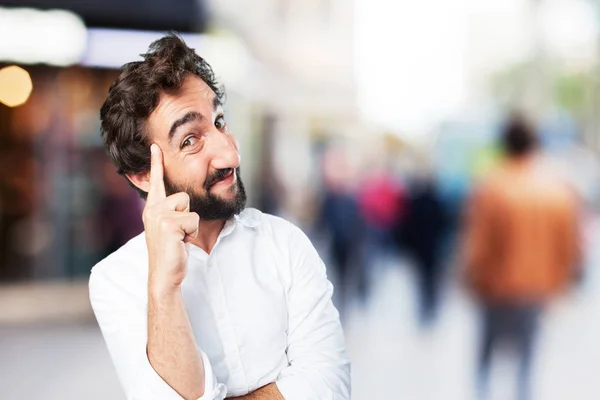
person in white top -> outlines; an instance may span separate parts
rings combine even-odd
[[[332,286],[327,279],[325,267],[309,240],[299,229],[283,219],[245,208],[246,194],[239,173],[240,159],[236,141],[227,127],[222,110],[224,91],[216,82],[211,67],[174,33],[153,42],[143,60],[124,65],[101,110],[101,129],[107,152],[119,171],[146,201],[143,217],[145,231],[93,267],[89,283],[91,304],[128,399],[151,400],[243,398],[248,399],[350,399],[350,369],[338,313],[331,301]]]

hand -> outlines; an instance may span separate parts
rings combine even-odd
[[[156,143],[151,145],[151,160],[150,183],[146,204],[143,213],[143,220],[148,251],[149,267],[148,286],[152,293],[162,293],[173,290],[178,289],[186,275],[189,252],[188,241],[196,236],[198,232],[199,217],[197,213],[189,212],[189,197],[187,193],[181,192],[167,197],[164,183],[163,160],[162,151]]]

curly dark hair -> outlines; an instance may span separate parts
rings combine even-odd
[[[106,99],[100,111],[101,131],[107,154],[115,165],[120,175],[144,173],[150,170],[150,143],[146,127],[146,120],[158,105],[160,93],[175,93],[181,88],[186,77],[194,75],[203,80],[223,103],[225,95],[224,88],[217,82],[211,66],[191,48],[176,33],[170,33],[150,44],[147,54],[142,54],[143,60],[124,64],[119,76],[111,85]],[[147,193],[136,187],[127,179],[131,186],[136,189],[142,198],[146,199]]]

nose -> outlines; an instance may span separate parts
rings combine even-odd
[[[233,135],[224,133],[217,130],[211,133],[211,144],[210,142],[211,159],[210,163],[212,168],[217,169],[233,168],[234,169],[238,167],[240,163],[240,157],[236,141]]]

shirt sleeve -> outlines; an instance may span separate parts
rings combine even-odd
[[[350,399],[350,363],[346,356],[345,343],[338,313],[331,301],[333,288],[326,276],[325,266],[310,241],[302,231],[294,226],[290,246],[290,260],[292,271],[292,278],[288,296],[288,339],[287,354],[289,365],[279,375],[276,382],[279,390],[286,400],[320,399],[325,400],[341,400]]]
[[[118,375],[123,386],[128,400],[182,400],[181,396],[163,380],[153,368],[148,359],[146,350],[147,340],[147,301],[142,304],[137,303],[133,294],[100,271],[93,269],[89,284],[91,304]],[[223,400],[226,395],[226,387],[222,384],[218,384],[212,370],[210,362],[205,353],[198,349],[203,360],[205,373],[205,394],[198,400]]]

